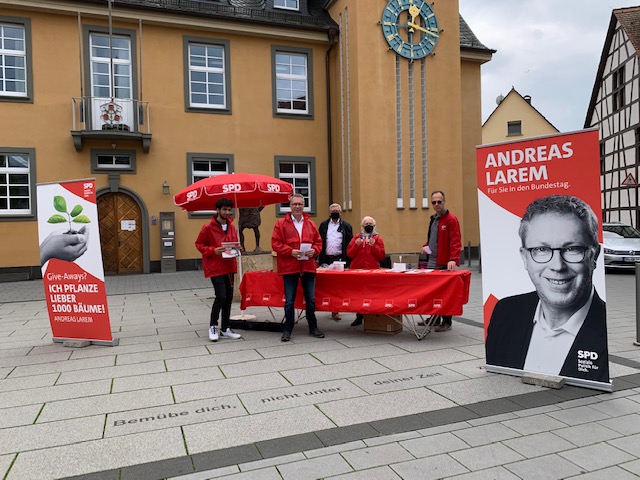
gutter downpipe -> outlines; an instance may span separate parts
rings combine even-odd
[[[330,54],[337,43],[338,29],[331,27],[328,32],[328,37],[330,45],[326,53],[325,60],[326,84],[327,114],[327,124],[328,170],[328,183],[329,203],[334,203],[333,194],[332,156],[332,134],[331,111],[331,103],[330,82],[331,78],[330,73]]]

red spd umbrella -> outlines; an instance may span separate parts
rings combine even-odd
[[[289,197],[293,192],[293,185],[287,182],[267,175],[243,173],[234,173],[208,177],[198,181],[187,187],[174,196],[174,203],[187,211],[214,210],[216,202],[222,197],[226,197],[233,201],[236,208],[255,208],[276,203],[285,203],[289,201]]]

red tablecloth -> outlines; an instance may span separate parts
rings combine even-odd
[[[463,307],[468,301],[471,273],[465,270],[445,271],[432,271],[420,270],[409,272],[396,272],[381,269],[377,270],[349,270],[342,272],[326,270],[318,270],[316,278],[315,301],[317,311],[332,311],[386,314],[446,315],[457,316],[462,315]],[[254,306],[284,307],[283,279],[272,271],[245,272],[240,285],[241,301],[241,310]],[[303,293],[300,285],[296,297],[296,309],[304,309]]]

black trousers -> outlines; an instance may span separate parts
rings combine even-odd
[[[223,275],[211,277],[211,281],[214,287],[215,297],[212,307],[210,318],[210,326],[217,325],[221,312],[222,314],[221,330],[224,331],[229,327],[231,309],[233,298],[233,294],[234,274],[225,274]]]

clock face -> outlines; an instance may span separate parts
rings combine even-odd
[[[410,60],[423,58],[432,52],[438,39],[439,33],[438,23],[430,4],[423,0],[389,0],[383,11],[381,24],[383,33],[391,48],[398,54]]]

